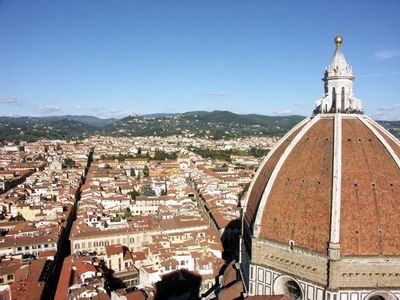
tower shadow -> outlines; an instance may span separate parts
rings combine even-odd
[[[201,281],[202,279],[200,275],[189,271],[184,269],[182,269],[163,275],[160,280],[155,285],[155,293],[154,300],[166,300],[170,299],[189,300],[195,300],[200,299],[199,294],[200,293]]]

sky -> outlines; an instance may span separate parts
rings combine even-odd
[[[322,97],[324,68],[329,64],[335,48],[333,40],[339,30],[344,40],[342,49],[356,76],[354,87],[355,96],[363,101],[364,110],[375,119],[400,120],[400,0],[327,1],[201,0],[161,1],[107,0],[0,0],[0,116],[88,115],[119,118],[130,114],[171,113],[199,110],[227,110],[238,113],[254,113],[270,115],[311,114],[317,100]]]

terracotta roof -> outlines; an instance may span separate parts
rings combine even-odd
[[[136,291],[134,291],[126,294],[125,296],[127,300],[145,300],[146,298],[146,297],[143,293],[142,291],[138,290]]]
[[[399,229],[400,209],[400,170],[387,150],[374,134],[358,120],[343,120],[342,187],[341,217],[340,232],[341,255],[400,255],[400,233]]]
[[[221,300],[244,299],[242,296],[244,291],[244,289],[243,282],[239,281],[228,287],[223,289],[218,295],[218,299]]]
[[[399,158],[400,156],[400,144],[398,140],[397,139],[397,143],[393,140],[393,136],[391,137],[387,135],[381,128],[383,128],[377,123],[373,122],[372,125],[382,136],[390,146]]]
[[[303,137],[287,158],[276,178],[265,208],[262,220],[260,237],[270,239],[287,244],[293,239],[296,245],[320,252],[325,252],[329,241],[331,206],[332,180],[333,142],[333,120],[319,120]]]
[[[45,251],[41,251],[38,253],[38,257],[55,257],[57,253],[57,251],[55,250],[43,250]]]
[[[10,284],[12,299],[19,299],[23,300],[34,299],[40,299],[43,293],[44,285],[42,274],[48,261],[44,258],[41,259],[33,260],[27,266],[16,271],[15,276],[15,282]]]
[[[118,244],[119,245],[109,245],[105,247],[106,253],[108,255],[112,255],[119,254],[123,253],[123,249],[122,245]]]
[[[247,222],[253,222],[257,213],[259,202],[264,188],[267,184],[279,158],[282,158],[282,164],[271,186],[260,220],[259,238],[273,241],[288,245],[290,240],[294,242],[294,246],[327,255],[327,248],[330,241],[332,212],[333,185],[340,183],[333,180],[333,168],[335,156],[334,147],[334,120],[338,115],[329,115],[316,120],[304,134],[298,137],[298,141],[290,151],[286,157],[282,157],[283,152],[282,147],[286,148],[289,142],[284,142],[266,162],[255,182],[251,191],[245,217]],[[341,115],[342,139],[335,144],[341,147],[341,167],[340,171],[341,185],[335,187],[341,190],[339,206],[341,210],[339,223],[340,256],[351,256],[399,255],[400,250],[400,234],[398,223],[400,216],[400,168],[398,164],[400,149],[399,143],[376,123],[362,115]],[[291,141],[300,131],[296,131],[290,138]],[[275,153],[278,157],[274,158]]]
[[[223,286],[226,286],[238,280],[237,271],[236,267],[235,269],[235,265],[236,261],[234,259],[233,261],[229,263],[230,264],[226,266],[226,268],[223,273]]]
[[[59,278],[55,296],[55,299],[61,300],[64,299],[69,299],[69,286],[71,278],[71,269],[73,265],[72,260],[72,256],[67,256],[64,260]]]
[[[279,159],[285,150],[301,129],[302,128],[298,128],[284,140],[279,147],[275,149],[274,153],[269,157],[267,159],[264,165],[260,171],[257,177],[255,177],[252,189],[249,192],[249,196],[248,201],[245,212],[245,218],[249,225],[252,225],[255,219],[260,199],[267,183]]]
[[[145,260],[146,258],[146,256],[144,252],[142,251],[138,252],[131,252],[131,256],[133,261],[138,261]]]

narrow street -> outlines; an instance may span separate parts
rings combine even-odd
[[[70,242],[69,237],[73,222],[76,220],[76,213],[77,209],[80,199],[81,193],[81,189],[84,184],[92,162],[93,160],[93,150],[91,149],[88,156],[88,160],[87,165],[85,169],[85,173],[83,177],[75,195],[76,200],[72,211],[67,221],[67,224],[63,232],[60,237],[57,248],[57,253],[54,260],[53,265],[53,270],[49,280],[46,284],[46,291],[44,294],[43,299],[53,299],[56,291],[59,278],[64,260],[71,253],[70,248]]]

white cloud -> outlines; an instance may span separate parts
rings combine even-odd
[[[176,109],[174,108],[166,108],[162,110],[161,113],[175,113],[176,111]]]
[[[14,96],[12,97],[0,98],[0,104],[19,105],[22,105],[23,103],[23,101],[19,98]]]
[[[115,118],[119,118],[127,116],[131,114],[133,114],[132,113],[116,109],[101,107],[83,107],[77,104],[76,109],[81,111],[84,113],[92,115],[103,118],[110,118],[114,117]]]
[[[63,109],[57,105],[56,104],[52,104],[41,106],[43,105],[36,105],[34,104],[29,101],[24,100],[15,96],[11,97],[3,98],[0,98],[0,104],[9,105],[23,106],[24,111],[29,111],[32,113],[41,115],[45,115],[58,114],[63,113]]]
[[[375,57],[379,60],[384,60],[394,58],[400,56],[400,51],[398,50],[383,50],[375,52]]]
[[[400,103],[396,103],[392,105],[382,106],[378,108],[378,111],[389,112],[396,110],[400,108]]]
[[[34,106],[33,111],[40,114],[45,115],[54,114],[58,114],[63,112],[63,109],[61,108],[57,105],[46,105],[44,106]]]
[[[393,119],[393,116],[390,114],[393,112],[399,109],[400,109],[400,103],[395,103],[395,104],[378,107],[378,109],[372,114],[375,119],[387,120],[392,119]]]
[[[393,71],[395,72],[378,73],[373,73],[356,76],[359,78],[370,77],[382,77],[386,76],[399,75],[400,73],[400,71]]]
[[[232,96],[232,94],[230,93],[224,92],[220,92],[214,91],[216,92],[207,92],[203,93],[204,95],[209,96]]]
[[[289,110],[285,110],[278,112],[274,112],[273,114],[277,116],[285,116],[292,115],[295,113],[292,110],[288,109]]]
[[[303,109],[309,108],[309,105],[302,103],[298,103],[294,105],[296,106]]]
[[[389,114],[386,112],[381,111],[377,111],[373,113],[372,112],[371,116],[373,119],[378,120],[389,120],[390,118]]]

